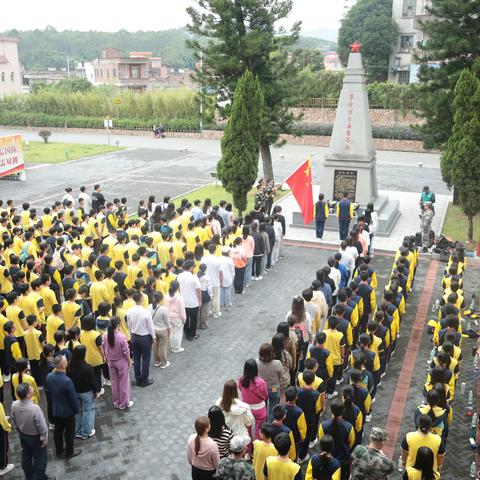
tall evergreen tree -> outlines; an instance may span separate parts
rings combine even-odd
[[[454,112],[454,123],[451,136],[448,140],[446,149],[443,153],[441,159],[441,172],[444,181],[450,189],[455,185],[453,179],[455,167],[454,163],[457,149],[460,141],[463,138],[465,125],[473,118],[475,111],[472,100],[476,92],[478,85],[478,81],[475,76],[470,70],[464,69],[461,73],[454,90],[454,99],[453,104]]]
[[[472,72],[463,71],[457,83],[455,90],[454,109],[455,107],[453,132],[448,142],[448,147],[445,157],[448,162],[448,178],[458,192],[460,203],[464,212],[468,219],[468,241],[473,242],[473,217],[480,212],[480,82]],[[442,163],[442,175],[443,175],[445,159]]]
[[[198,9],[191,7],[187,9],[191,20],[189,28],[192,33],[208,40],[204,43],[194,39],[186,43],[195,51],[198,59],[203,51],[204,68],[195,72],[194,77],[197,82],[208,87],[215,95],[219,104],[230,101],[238,80],[246,69],[250,69],[253,75],[257,77],[264,94],[265,113],[260,143],[260,150],[262,155],[264,176],[266,180],[274,178],[270,146],[279,142],[280,133],[290,131],[296,118],[288,109],[289,104],[296,91],[299,68],[295,63],[290,61],[288,48],[294,45],[298,39],[301,23],[295,23],[288,34],[277,24],[291,13],[293,0],[197,0]],[[223,112],[226,117],[229,112],[228,106]]]
[[[252,134],[253,121],[257,116],[254,111],[250,116],[247,106],[247,102],[245,98],[245,92],[252,92],[252,87],[247,83],[254,83],[253,77],[247,71],[238,81],[234,96],[230,114],[221,143],[222,156],[217,166],[217,175],[226,190],[232,194],[234,206],[238,209],[240,215],[247,207],[247,195],[256,181],[258,170],[258,136]]]
[[[337,50],[343,64],[346,65],[350,49],[350,45],[356,41],[362,44],[362,55],[369,82],[386,80],[388,76],[389,57],[398,38],[398,26],[392,18],[392,0],[359,0],[356,4],[351,8],[342,21],[338,36],[338,45]]]
[[[454,111],[453,102],[455,85],[463,69],[470,69],[480,56],[480,0],[467,1],[463,0],[432,0],[427,3],[426,11],[432,15],[421,25],[427,39],[422,43],[418,45],[420,52],[418,58],[421,64],[419,76],[421,89],[418,97],[419,105],[419,113],[427,122],[420,128],[425,136],[425,147],[430,148],[444,148],[452,132]]]

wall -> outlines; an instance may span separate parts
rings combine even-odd
[[[424,123],[424,120],[417,117],[411,113],[403,113],[399,110],[379,109],[370,109],[370,117],[373,126],[409,126]],[[299,114],[303,114],[302,121],[306,123],[333,124],[335,119],[336,109],[334,108],[291,108],[290,110],[297,115]]]
[[[22,81],[18,56],[17,43],[15,39],[9,40],[3,40],[0,36],[0,56],[5,56],[9,63],[0,63],[0,97],[5,95],[16,94],[22,94]],[[11,77],[13,71],[13,81]],[[3,77],[5,81],[1,81]]]

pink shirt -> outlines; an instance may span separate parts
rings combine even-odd
[[[254,241],[253,237],[249,235],[245,240],[242,236],[242,246],[245,252],[247,258],[249,258],[253,257],[254,249]]]
[[[191,434],[187,443],[187,452],[189,464],[199,469],[209,471],[216,470],[220,461],[220,457],[217,443],[210,437],[200,439],[200,449],[197,455],[195,452],[195,442],[196,434]]]
[[[238,381],[238,387],[240,391],[242,399],[246,404],[253,405],[258,404],[265,401],[268,397],[268,391],[266,382],[262,378],[257,376],[254,381],[250,383],[248,388],[245,388],[241,383],[241,377]]]
[[[164,304],[168,310],[168,319],[172,322],[176,324],[182,324],[186,319],[186,314],[183,297],[180,293],[176,292],[176,293],[172,298],[168,292],[167,293],[164,298]]]

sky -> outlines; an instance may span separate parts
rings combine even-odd
[[[195,3],[193,0],[137,0],[133,2],[125,0],[83,0],[79,2],[73,2],[69,0],[22,0],[21,14],[18,9],[19,4],[14,1],[3,0],[0,18],[0,32],[11,29],[25,30],[38,28],[42,29],[49,25],[59,30],[71,29],[76,30],[91,30],[114,31],[125,29],[129,31],[142,30],[162,30],[184,26],[188,21],[188,17],[185,11],[186,7]],[[303,24],[302,30],[306,31],[324,27],[338,29],[344,3],[344,0],[294,0],[294,7],[290,18],[284,26],[288,27],[293,21],[302,20]]]

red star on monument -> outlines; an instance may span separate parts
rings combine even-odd
[[[360,53],[361,45],[361,44],[357,42],[357,41],[350,45],[352,54],[353,53]]]

